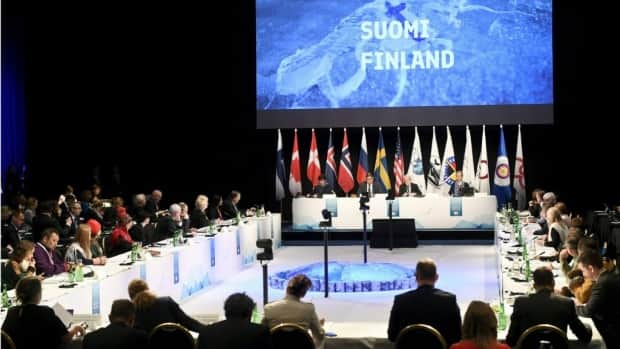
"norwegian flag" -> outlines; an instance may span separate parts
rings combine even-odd
[[[400,187],[404,182],[404,164],[401,144],[400,133],[400,126],[397,129],[397,137],[395,154],[394,161],[393,170],[395,181],[395,186],[394,190],[396,196],[397,194],[398,196]]]
[[[321,172],[316,137],[314,128],[312,130],[312,134],[311,143],[308,161],[307,170],[307,177],[311,182],[314,188],[318,183],[318,177],[320,176]]]
[[[293,197],[302,192],[301,181],[300,159],[299,158],[298,144],[297,129],[295,129],[293,148],[291,163],[290,167],[289,184],[289,189]]]
[[[332,130],[330,127],[330,134],[326,160],[325,169],[326,167],[325,173],[327,182],[334,188],[336,184],[336,164],[334,156],[335,156],[335,150],[332,139]]]
[[[349,193],[353,189],[354,185],[354,181],[352,173],[352,168],[348,143],[347,133],[345,127],[344,133],[342,149],[339,168],[338,173],[338,183],[345,193]]]

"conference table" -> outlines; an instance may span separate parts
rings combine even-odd
[[[233,277],[242,270],[254,264],[257,250],[256,243],[258,235],[257,220],[249,219],[238,225],[222,226],[216,235],[198,233],[195,237],[186,238],[186,243],[174,247],[170,240],[164,240],[155,246],[149,248],[161,252],[156,258],[149,253],[144,253],[144,260],[131,263],[129,252],[110,258],[105,266],[84,266],[85,272],[94,271],[94,277],[88,277],[71,288],[59,287],[68,283],[68,273],[63,273],[43,280],[42,304],[52,307],[58,304],[74,313],[81,319],[90,319],[89,328],[97,328],[103,318],[107,318],[114,300],[128,298],[127,287],[130,281],[137,278],[145,280],[156,294],[169,296],[179,302],[208,287]],[[2,311],[0,321],[4,321],[7,311]],[[10,290],[9,295],[14,299],[15,290]]]
[[[392,215],[393,219],[404,218],[410,218],[415,219],[416,229],[484,229],[491,230],[495,228],[495,213],[497,205],[496,197],[492,195],[477,194],[471,197],[452,197],[444,195],[430,193],[423,197],[398,197],[393,200],[387,200],[387,194],[377,194],[369,200],[367,214],[367,228],[372,229],[372,219],[388,219],[390,203],[392,207]],[[293,199],[292,208],[293,228],[300,230],[318,230],[320,222],[325,220],[321,212],[326,209],[330,211],[332,216],[332,229],[348,229],[363,230],[363,212],[360,208],[360,198],[352,197],[337,197],[333,195],[324,195],[320,198],[308,198],[302,197]]]

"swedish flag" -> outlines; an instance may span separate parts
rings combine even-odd
[[[374,174],[375,180],[381,188],[384,193],[388,192],[391,188],[391,183],[389,175],[387,161],[386,152],[382,135],[382,131],[379,127],[379,139],[376,156],[374,168]]]

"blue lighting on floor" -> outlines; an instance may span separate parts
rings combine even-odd
[[[330,292],[367,292],[388,291],[409,289],[415,287],[415,273],[413,269],[390,263],[351,263],[329,262],[328,267],[328,285]],[[313,263],[313,264],[301,266],[293,269],[282,271],[269,276],[269,286],[276,289],[286,289],[289,280],[294,276],[300,274],[304,274],[312,280],[313,285],[311,291],[319,291],[321,292],[325,290],[324,276],[324,263]]]

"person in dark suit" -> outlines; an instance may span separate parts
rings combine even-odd
[[[318,178],[319,182],[313,189],[312,196],[315,197],[322,197],[322,195],[327,194],[334,194],[334,191],[332,187],[327,181],[325,175],[321,174]]]
[[[48,228],[53,228],[58,234],[61,241],[69,241],[69,237],[68,233],[69,227],[66,221],[64,225],[59,224],[58,216],[55,211],[59,210],[58,204],[53,201],[44,201],[39,206],[39,212],[33,219],[33,225],[32,229],[34,242],[41,240],[43,232]]]
[[[1,242],[2,248],[6,248],[10,246],[10,250],[14,250],[19,245],[20,241],[19,231],[24,224],[25,219],[23,211],[16,211],[11,214],[9,219],[9,223],[3,226],[1,237]]]
[[[248,348],[263,349],[267,349],[272,348],[271,337],[267,326],[256,324],[250,322],[252,312],[256,305],[250,297],[243,293],[236,293],[229,296],[226,300],[224,306],[226,320],[215,323],[205,327],[198,337],[197,349],[244,349]]]
[[[540,267],[534,271],[533,276],[536,293],[526,296],[518,297],[515,301],[509,330],[505,340],[510,346],[515,346],[519,338],[529,327],[540,324],[550,324],[555,326],[566,332],[568,325],[581,342],[589,343],[591,339],[592,335],[591,329],[587,328],[579,319],[576,312],[574,302],[569,298],[554,294],[554,279],[553,272],[548,267]]]
[[[383,193],[383,191],[379,185],[379,184],[374,181],[374,175],[370,172],[368,172],[366,178],[366,182],[364,183],[359,184],[357,193],[360,195],[366,194],[369,196],[367,197],[372,197],[376,194],[379,193]]]
[[[160,203],[163,195],[161,191],[156,189],[157,190],[153,190],[150,196],[147,200],[144,209],[150,213],[151,217],[151,221],[155,222],[160,215],[165,211],[160,210]]]
[[[590,298],[586,304],[577,307],[577,312],[580,316],[591,317],[600,334],[605,342],[607,348],[620,348],[620,272],[617,267],[611,270],[604,269],[602,258],[599,252],[595,250],[586,250],[579,257],[578,267],[582,272],[584,278],[591,279],[595,281]]]
[[[169,322],[177,323],[183,326],[190,331],[201,332],[205,326],[196,320],[185,314],[176,301],[169,297],[158,297],[149,290],[148,285],[144,280],[139,279],[135,279],[130,282],[128,289],[129,296],[136,307],[136,314],[135,327],[149,333],[158,325],[162,323]]]
[[[411,175],[406,175],[404,178],[404,183],[400,185],[399,192],[399,196],[413,196],[422,197],[423,195],[418,185],[414,183],[412,183],[412,180]]]
[[[181,207],[177,204],[172,204],[169,209],[169,215],[161,216],[158,221],[156,226],[155,235],[152,242],[160,241],[166,239],[173,237],[175,232],[181,230],[182,232],[184,228],[183,221],[181,217]]]
[[[134,305],[131,301],[123,299],[118,299],[113,302],[109,318],[110,323],[107,327],[99,329],[86,335],[83,340],[82,349],[105,349],[109,348],[122,349],[141,349],[146,348],[148,340],[148,336],[146,332],[139,330],[133,328],[135,318],[136,310]]]
[[[237,206],[241,198],[241,194],[239,191],[233,190],[229,195],[227,199],[223,203],[221,210],[222,218],[226,220],[234,218],[240,215],[240,211]]]
[[[458,197],[463,196],[465,191],[470,188],[470,185],[466,182],[463,181],[463,175],[462,171],[458,170],[460,171],[456,171],[455,178],[455,180],[452,184],[449,191],[449,195],[456,197]]]
[[[402,329],[411,324],[427,324],[438,330],[444,338],[448,346],[461,340],[461,320],[460,311],[454,294],[435,288],[438,277],[435,263],[430,259],[423,259],[416,265],[416,281],[418,285],[417,289],[396,296],[391,310],[388,328],[388,337],[393,343]]]
[[[211,197],[211,198],[210,202],[212,203],[208,205],[207,212],[207,218],[212,221],[220,220],[223,219],[222,212],[221,214],[221,209],[223,204],[223,200],[221,196],[216,194]]]

